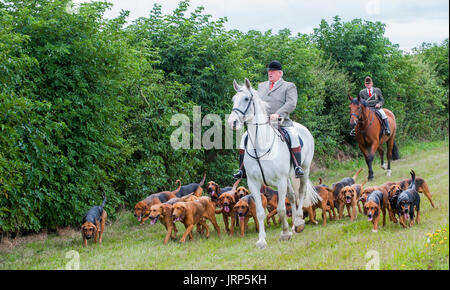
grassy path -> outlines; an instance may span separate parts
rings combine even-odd
[[[428,146],[405,148],[402,159],[394,162],[392,175],[389,179],[379,165],[379,159],[375,161],[375,180],[368,185],[377,185],[389,180],[399,180],[409,177],[409,170],[414,169],[417,175],[422,177],[428,182],[437,208],[432,208],[425,196],[421,194],[421,224],[405,230],[387,220],[386,227],[380,229],[378,233],[371,233],[371,225],[363,215],[359,215],[354,223],[347,217],[340,221],[330,221],[325,228],[320,225],[307,225],[304,232],[297,235],[289,242],[279,242],[280,227],[267,228],[268,249],[262,251],[255,248],[257,237],[253,222],[249,223],[249,232],[245,238],[224,236],[219,239],[214,231],[209,239],[202,238],[194,234],[194,241],[182,245],[177,242],[170,242],[165,247],[162,243],[165,233],[164,227],[160,224],[139,226],[130,211],[121,213],[118,219],[107,226],[102,246],[92,245],[83,249],[80,232],[73,230],[67,230],[63,233],[49,235],[44,239],[22,244],[11,250],[1,249],[0,254],[0,269],[63,269],[71,259],[66,257],[66,253],[71,250],[78,251],[80,260],[80,269],[365,269],[369,259],[364,256],[371,250],[375,250],[379,258],[379,268],[384,269],[449,269],[448,240],[449,202],[449,151],[448,141]],[[353,175],[357,168],[363,165],[363,161],[354,161],[335,169],[313,173],[312,182],[317,183],[318,177],[322,177],[325,183],[330,184],[344,177]],[[437,229],[446,230],[436,234],[436,242],[431,241],[426,247],[427,233],[434,234]],[[357,181],[361,182],[366,176],[368,169],[364,169]],[[224,228],[221,216],[217,216],[222,231]],[[321,222],[320,209],[317,218]],[[183,226],[178,226],[179,230],[183,230]]]

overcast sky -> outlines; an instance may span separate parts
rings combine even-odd
[[[190,11],[199,6],[205,6],[205,12],[212,15],[214,20],[225,16],[229,20],[225,26],[229,29],[237,29],[245,32],[251,29],[266,31],[272,29],[275,33],[284,28],[289,28],[295,36],[298,32],[311,34],[314,28],[318,27],[322,18],[331,23],[333,17],[339,15],[345,22],[357,18],[372,21],[380,21],[386,24],[386,35],[394,44],[399,44],[401,49],[407,51],[418,46],[423,42],[432,42],[441,43],[444,39],[449,37],[449,0],[317,0],[313,1],[305,0],[191,0]],[[162,5],[163,14],[170,14],[177,6],[180,0],[107,0],[114,4],[113,8],[105,14],[109,18],[116,17],[122,9],[130,11],[129,22],[140,17],[147,17],[154,4],[158,3]],[[73,0],[74,3],[87,2],[90,0]]]

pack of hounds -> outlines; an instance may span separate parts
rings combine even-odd
[[[206,171],[200,183],[193,183],[182,186],[180,180],[175,181],[178,186],[174,191],[165,191],[153,194],[138,202],[134,208],[134,215],[142,226],[148,219],[152,225],[159,221],[166,229],[164,244],[168,243],[170,239],[175,240],[178,232],[176,225],[178,221],[184,225],[185,230],[179,242],[184,243],[188,237],[193,241],[193,231],[195,226],[197,234],[209,237],[210,233],[206,220],[210,222],[220,238],[220,228],[216,219],[216,214],[222,214],[226,233],[233,237],[235,227],[239,227],[241,238],[248,229],[248,221],[252,217],[257,231],[259,230],[254,199],[244,186],[239,186],[240,180],[228,187],[220,187],[215,181],[209,181],[206,185],[206,196],[203,189],[206,178]],[[354,176],[345,178],[329,186],[322,184],[321,177],[315,189],[321,197],[321,201],[314,205],[303,209],[305,217],[309,217],[309,224],[318,224],[316,217],[316,209],[320,207],[322,211],[323,227],[327,224],[327,212],[330,220],[343,220],[345,207],[352,222],[357,218],[358,212],[367,216],[369,222],[373,224],[372,232],[376,232],[382,214],[385,227],[387,211],[391,222],[398,223],[404,228],[420,223],[420,199],[419,192],[424,194],[435,208],[428,185],[422,177],[416,177],[414,170],[410,172],[411,178],[395,182],[387,182],[378,186],[364,187],[365,182],[356,185],[356,178],[363,169],[359,169]],[[101,243],[107,217],[106,212],[103,208],[106,201],[105,195],[101,206],[95,206],[91,208],[83,219],[81,229],[84,246],[87,246],[87,239],[92,239]],[[275,226],[278,203],[278,192],[270,187],[263,185],[260,190],[263,206],[268,212],[266,219],[267,226],[271,227],[271,220]],[[286,197],[285,203],[287,216],[292,216],[291,205]]]

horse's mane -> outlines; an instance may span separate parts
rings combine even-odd
[[[266,102],[262,100],[259,96],[258,91],[252,88],[251,87],[251,92],[253,95],[254,101],[258,103],[264,114],[267,114],[267,109],[266,111],[267,104]],[[249,91],[249,90],[245,85],[245,84],[240,87],[240,91],[246,90]],[[234,101],[234,96],[233,99]]]
[[[353,98],[351,102],[351,104],[359,105],[360,104],[364,106],[364,107],[368,107],[368,102],[367,104],[366,100],[360,99],[359,102],[357,98]]]

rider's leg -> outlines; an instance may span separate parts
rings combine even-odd
[[[245,152],[245,139],[247,136],[247,132],[245,132],[242,137],[241,139],[239,155],[240,160],[239,167],[240,165],[239,169],[233,176],[235,179],[246,178],[245,166],[244,168],[243,163]]]
[[[385,128],[385,134],[389,136],[391,134],[390,130],[389,123],[388,119],[383,109],[381,108],[379,109],[378,110],[378,111],[382,118]]]
[[[290,137],[291,141],[291,150],[295,158],[294,159],[294,169],[296,176],[296,177],[300,177],[304,175],[304,172],[301,166],[301,148],[299,138],[294,126],[289,126],[291,127],[283,127],[288,133]]]

